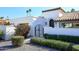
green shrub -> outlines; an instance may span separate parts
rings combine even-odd
[[[12,40],[12,44],[15,46],[22,46],[24,42],[24,37],[22,36],[14,36],[10,39]]]
[[[75,36],[63,35],[52,35],[46,34],[43,36],[47,39],[52,39],[64,41],[76,43],[79,43],[79,36]]]
[[[67,42],[56,40],[43,39],[39,38],[32,38],[31,41],[32,43],[37,44],[44,46],[50,47],[51,48],[55,48],[61,50],[71,50],[71,48],[72,44]]]
[[[44,37],[47,39],[57,39],[57,35],[52,35],[44,34]]]
[[[79,36],[73,36],[63,35],[59,35],[59,39],[63,40],[64,41],[76,43],[79,43]]]
[[[4,34],[2,30],[0,30],[0,36],[4,36],[2,35]]]
[[[73,45],[72,48],[73,51],[79,51],[79,45]]]

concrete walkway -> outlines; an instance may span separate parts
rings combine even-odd
[[[15,48],[12,46],[11,41],[0,42],[0,51],[57,51],[54,49],[52,49],[40,46],[31,44],[29,43],[30,41],[30,39],[26,39],[24,43],[25,43],[23,46]]]

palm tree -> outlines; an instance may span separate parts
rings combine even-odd
[[[29,12],[31,12],[31,9],[29,9]]]
[[[27,15],[31,16],[31,9],[27,9],[29,10],[26,10],[27,16],[29,16]]]
[[[28,10],[27,10],[26,9],[27,17],[29,12]]]
[[[33,10],[29,9],[30,17],[31,15],[31,11]]]

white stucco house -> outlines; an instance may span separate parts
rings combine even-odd
[[[79,36],[79,12],[78,11],[76,12],[66,12],[60,7],[56,8],[47,10],[43,10],[42,12],[42,15],[38,17],[29,16],[23,17],[18,18],[10,20],[11,23],[15,25],[17,25],[21,23],[28,23],[30,27],[30,31],[28,35],[34,37],[43,37],[43,34],[48,34],[55,35],[53,34],[58,35],[66,35]],[[6,27],[5,33],[8,33],[6,34],[5,35],[5,39],[8,40],[10,39],[11,35],[12,35],[16,32],[14,31],[15,27],[13,26],[4,26],[5,29]]]
[[[79,12],[78,11],[76,12],[65,12],[61,7],[57,7],[59,8],[56,8],[45,10],[42,11],[42,15],[38,17],[36,17],[30,16],[17,18],[11,21],[12,23],[17,24],[24,23],[28,23],[31,29],[30,28],[29,36],[36,37],[43,37],[43,34],[50,34],[55,35],[53,34],[58,35],[66,35],[79,36]]]
[[[43,17],[47,20],[47,23],[48,25],[44,27],[44,34],[48,34],[55,35],[53,34],[58,35],[66,35],[79,36],[79,11],[71,12],[66,12],[60,7],[52,9],[42,11],[42,12]]]
[[[33,37],[43,37],[44,32],[45,34],[45,29],[43,28],[48,27],[49,27],[49,21],[53,24],[52,22],[53,19],[56,20],[56,18],[61,16],[62,14],[63,12],[64,14],[64,10],[60,8],[55,8],[57,9],[45,10],[47,11],[42,11],[42,15],[38,17],[29,16],[25,17],[22,17],[11,20],[11,23],[13,23],[17,25],[17,24],[24,23],[28,23],[31,29],[30,30],[29,35]],[[51,12],[47,12],[48,11],[49,11]],[[50,25],[52,26],[51,23]],[[58,25],[57,23],[56,25]],[[51,10],[52,10],[53,11],[51,11]],[[16,22],[16,20],[17,20],[17,21]],[[50,21],[50,20],[51,20],[51,21]]]

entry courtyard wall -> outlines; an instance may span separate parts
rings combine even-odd
[[[55,35],[53,34],[62,35],[68,35],[75,36],[79,36],[79,28],[56,28],[48,27],[44,27],[44,34],[50,34]]]

